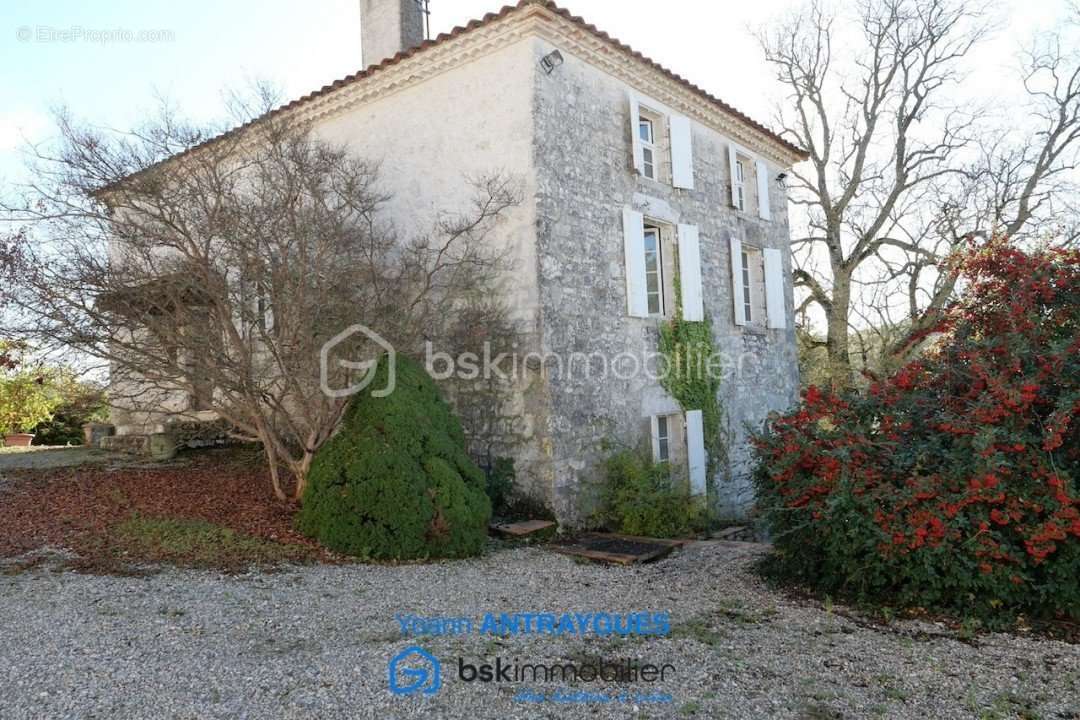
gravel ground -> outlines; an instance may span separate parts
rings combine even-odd
[[[1059,642],[991,634],[966,643],[931,623],[901,622],[881,629],[767,590],[748,570],[761,546],[717,542],[692,545],[665,561],[630,569],[586,564],[536,548],[497,549],[479,560],[418,566],[313,566],[274,573],[233,576],[170,569],[147,577],[91,576],[46,567],[0,576],[0,718],[545,718],[549,717],[630,718],[1076,718],[1080,717],[1080,648]],[[498,657],[532,662],[601,657],[611,660],[639,659],[675,665],[674,679],[648,686],[595,684],[573,688],[594,693],[647,692],[656,700],[590,704],[524,703],[514,698],[522,685],[465,683],[457,678],[457,657],[473,662]],[[643,612],[670,611],[673,637],[621,640],[535,636],[501,639],[482,634],[406,639],[394,618],[397,613],[478,618],[485,612],[567,611]],[[431,697],[398,697],[388,692],[387,665],[392,655],[418,643],[443,662],[443,687]],[[525,685],[548,693],[561,686]]]

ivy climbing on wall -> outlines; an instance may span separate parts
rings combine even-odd
[[[674,317],[661,325],[658,350],[665,357],[666,371],[661,374],[661,384],[681,406],[684,411],[702,410],[704,442],[708,458],[707,475],[710,485],[726,451],[722,438],[722,408],[719,397],[722,364],[713,339],[711,320],[706,312],[704,321],[687,321],[683,319],[680,280],[676,271],[674,282],[676,305]]]

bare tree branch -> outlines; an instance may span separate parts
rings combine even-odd
[[[99,131],[76,124],[65,112],[57,116],[62,142],[56,151],[38,147],[30,185],[21,200],[4,203],[6,218],[30,229],[1,247],[0,264],[19,256],[12,298],[22,320],[9,330],[59,347],[78,348],[110,371],[113,413],[133,424],[150,423],[162,413],[184,418],[224,417],[238,436],[261,441],[270,464],[276,495],[287,496],[277,470],[282,463],[297,480],[293,497],[300,499],[314,452],[333,434],[347,401],[321,391],[320,350],[328,340],[355,323],[374,329],[400,352],[417,353],[427,338],[456,347],[450,309],[465,312],[481,298],[489,315],[499,317],[498,285],[507,268],[505,252],[489,236],[501,217],[520,200],[517,181],[499,174],[472,180],[476,197],[472,207],[442,215],[429,231],[403,238],[380,213],[388,197],[379,191],[378,167],[312,136],[308,129],[272,117],[162,164],[161,160],[199,145],[214,130],[190,126],[165,107],[158,119],[131,133]],[[383,350],[359,334],[341,345],[338,352],[351,360],[371,358]],[[329,382],[348,388],[357,370],[334,363]],[[272,100],[265,94],[243,110],[259,114]]]

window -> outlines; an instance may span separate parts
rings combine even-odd
[[[654,180],[657,179],[656,162],[655,126],[654,121],[642,115],[639,119],[639,136],[641,141],[643,161],[642,174],[646,177]]]
[[[745,211],[746,202],[745,181],[745,162],[741,159],[737,159],[735,163],[734,192],[735,200],[735,204],[738,210]]]
[[[671,456],[670,449],[670,443],[671,439],[670,435],[669,420],[669,416],[659,416],[657,419],[657,433],[656,438],[657,442],[656,453],[656,457],[659,462],[668,462]]]
[[[700,259],[696,226],[678,225],[678,237],[674,226],[649,217],[631,207],[623,207],[623,223],[627,309],[629,316],[639,318],[654,318],[667,317],[676,306],[675,287],[669,279],[678,277],[676,264],[681,261],[685,268],[686,283],[682,288],[684,295],[690,294],[685,312],[692,314],[693,309],[701,305],[700,281]],[[685,243],[686,252],[678,257],[672,249],[677,243]]]
[[[783,254],[780,249],[745,246],[740,238],[733,234],[729,238],[731,279],[734,323],[739,326],[750,326],[756,329],[785,329],[788,323],[789,307],[785,289],[787,275]]]
[[[741,260],[742,268],[744,317],[748,323],[752,323],[754,320],[752,296],[752,289],[750,265],[750,253],[743,250]]]
[[[682,465],[686,460],[686,444],[683,417],[682,413],[654,415],[650,417],[652,455],[654,462]]]
[[[627,89],[629,111],[628,115],[631,145],[630,167],[638,176],[676,188],[694,190],[693,126],[689,118],[675,113],[658,102],[639,96],[633,90]]]
[[[758,326],[764,326],[766,322],[766,293],[763,251],[759,248],[739,244],[732,259],[735,285],[735,310],[738,324]]]
[[[661,233],[659,228],[654,226],[645,226],[644,231],[645,272],[647,307],[649,315],[664,315],[664,308],[663,261],[661,247]]]
[[[703,455],[703,442],[700,431],[700,411],[691,411],[685,415],[680,412],[655,415],[648,418],[650,428],[652,457],[654,462],[671,464],[674,469],[686,470],[688,460],[700,459]]]

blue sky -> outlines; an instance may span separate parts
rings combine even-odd
[[[254,79],[272,80],[290,99],[360,69],[359,0],[188,0],[170,3],[128,0],[5,0],[0,7],[0,182],[18,180],[21,170],[19,145],[24,137],[37,141],[50,136],[49,108],[65,104],[79,117],[98,124],[125,129],[155,106],[155,93],[171,98],[189,117],[206,119],[222,117],[223,90],[241,88]],[[752,115],[767,121],[777,90],[748,30],[784,13],[788,0],[722,1],[666,0],[662,3],[622,0],[563,0],[566,7]],[[970,86],[994,88],[1011,64],[1019,42],[1034,28],[1049,25],[1063,7],[1063,0],[1026,0],[1002,4],[1002,30],[980,53],[980,68]],[[501,0],[432,0],[432,30],[439,33],[499,7]],[[51,31],[73,28],[95,31],[167,30],[172,37],[155,42],[139,42],[47,39]]]

